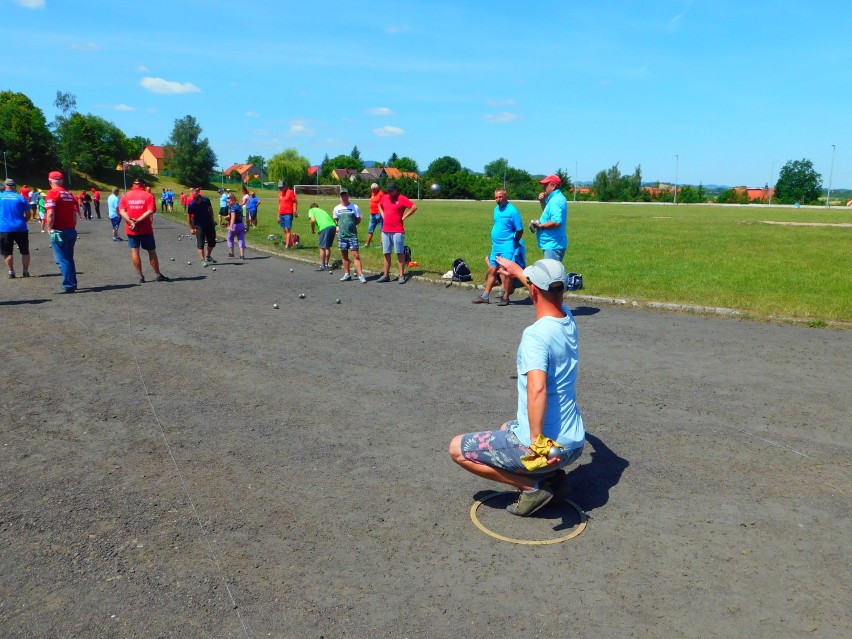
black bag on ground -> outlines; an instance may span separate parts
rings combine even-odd
[[[453,262],[452,271],[452,281],[463,282],[472,281],[472,276],[471,271],[463,258],[458,258]]]

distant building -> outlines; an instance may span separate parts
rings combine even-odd
[[[150,145],[145,147],[139,159],[147,167],[150,174],[155,175],[168,174],[170,162],[173,156],[173,147],[169,146],[160,146]]]
[[[262,181],[266,179],[266,175],[265,172],[254,164],[234,164],[224,170],[224,176],[229,177],[235,172],[239,174],[242,182],[245,183],[258,180]]]
[[[762,200],[768,201],[770,198],[775,196],[775,189],[767,186],[766,184],[763,188],[750,188],[743,186],[735,187],[734,190],[740,192],[744,192],[747,194],[749,201]]]
[[[405,177],[415,180],[419,180],[420,176],[415,172],[405,172],[395,168],[388,167],[384,169],[387,179],[396,180]]]
[[[347,169],[332,169],[332,177],[339,181],[343,181],[347,180],[352,181],[359,177],[359,172],[354,169]]]

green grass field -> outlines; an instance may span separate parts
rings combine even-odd
[[[852,223],[852,211],[845,208],[809,209],[691,205],[670,206],[587,203],[569,204],[569,248],[565,260],[567,270],[584,274],[584,294],[644,301],[657,301],[738,309],[762,318],[771,316],[831,321],[852,321],[852,228],[768,225],[761,221],[828,223]],[[464,257],[472,269],[475,283],[484,283],[493,202],[421,201],[417,214],[406,223],[407,241],[418,264],[411,272],[437,278],[451,268],[454,258]],[[270,234],[278,234],[276,201],[271,193],[265,193],[260,210],[260,226],[248,235],[249,244],[284,253],[265,238]],[[294,229],[302,238],[300,253],[316,257],[316,235],[311,235],[306,213],[313,200],[329,212],[338,200],[302,196]],[[361,251],[365,267],[373,272],[381,269],[381,249],[373,248]],[[525,223],[540,213],[537,202],[516,202]],[[529,263],[542,256],[529,232],[526,239]],[[366,220],[358,237],[363,241],[366,234]],[[363,211],[368,210],[366,201],[356,200]],[[332,258],[340,258],[335,247]]]

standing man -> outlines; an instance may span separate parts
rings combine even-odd
[[[74,256],[74,248],[77,238],[76,223],[81,217],[80,210],[74,195],[63,187],[63,176],[61,172],[53,171],[48,174],[48,180],[51,187],[45,197],[45,212],[44,229],[50,233],[51,245],[55,259],[63,278],[63,293],[72,294],[76,292],[78,284]]]
[[[458,435],[450,442],[449,453],[455,462],[473,474],[516,487],[521,491],[517,501],[506,509],[519,517],[532,515],[560,492],[565,473],[560,469],[578,460],[584,447],[585,433],[582,417],[576,403],[576,387],[578,360],[578,333],[573,317],[562,301],[567,282],[567,275],[563,265],[556,260],[544,259],[525,269],[507,259],[497,257],[501,273],[526,283],[536,312],[536,322],[524,330],[517,354],[517,379],[518,399],[516,419],[503,424],[499,430]]]
[[[493,224],[491,232],[492,249],[487,259],[489,267],[484,292],[472,302],[476,304],[488,304],[490,300],[490,293],[498,277],[500,277],[503,294],[497,306],[509,305],[510,278],[506,275],[498,276],[499,265],[497,261],[498,257],[514,261],[516,253],[519,249],[523,232],[523,223],[519,212],[515,206],[509,202],[505,189],[497,189],[494,194],[496,205],[493,212]]]
[[[298,216],[298,200],[293,190],[288,188],[286,182],[282,180],[279,182],[278,209],[279,223],[283,232],[285,249],[290,249],[290,237],[293,219]]]
[[[188,207],[187,220],[190,232],[196,239],[196,244],[202,266],[206,267],[217,262],[212,257],[212,251],[216,244],[216,223],[214,219],[213,207],[209,199],[203,195],[200,188],[190,189],[190,201]],[[204,249],[206,241],[207,247],[206,257]]]
[[[338,227],[338,247],[341,251],[344,274],[339,280],[348,282],[352,279],[350,269],[349,251],[351,248],[358,278],[361,283],[366,283],[367,281],[363,274],[363,270],[359,252],[357,232],[357,227],[360,223],[362,218],[360,208],[350,201],[348,189],[341,189],[340,194],[341,203],[333,208],[332,216]]]
[[[118,230],[122,219],[119,213],[119,209],[120,199],[118,195],[119,189],[115,187],[108,198],[108,213],[112,226],[113,241],[124,241],[118,234]]]
[[[153,217],[156,211],[156,203],[153,195],[145,189],[145,185],[143,181],[137,178],[133,183],[132,189],[122,197],[119,204],[119,214],[125,220],[132,263],[137,273],[140,284],[145,282],[141,263],[140,248],[146,250],[149,256],[149,261],[156,275],[155,281],[161,282],[169,280],[160,271],[153,230]]]
[[[313,203],[308,213],[312,234],[318,233],[319,237],[318,242],[321,265],[315,270],[320,271],[330,270],[330,249],[333,243],[336,231],[336,226],[332,217],[325,211],[319,208],[318,203]]]
[[[380,210],[380,203],[385,194],[380,188],[377,183],[371,183],[371,193],[369,202],[370,210],[370,219],[368,227],[368,235],[365,243],[364,248],[370,248],[374,232],[377,226],[383,228],[383,219]],[[382,228],[379,229],[381,233]]]
[[[258,209],[261,203],[259,198],[257,197],[256,192],[252,191],[250,194],[250,198],[247,205],[248,215],[247,227],[257,227],[257,221]]]
[[[38,207],[39,202],[41,195],[39,189],[35,188],[30,192],[29,199],[30,213],[27,221],[35,220],[39,220]]]
[[[225,226],[225,219],[229,218],[228,207],[228,192],[224,189],[219,189],[219,221],[220,225]]]
[[[392,252],[397,253],[398,267],[398,283],[405,284],[405,258],[404,254],[405,240],[404,221],[415,213],[418,205],[412,203],[407,197],[401,194],[396,183],[392,182],[387,187],[387,191],[380,202],[380,211],[383,217],[382,246],[384,257],[384,267],[383,276],[379,278],[377,282],[390,282],[389,276]]]
[[[101,196],[99,191],[95,188],[91,186],[91,196],[94,207],[95,213],[98,219],[101,219],[100,204]]]
[[[557,175],[550,175],[539,181],[539,183],[545,185],[545,190],[538,195],[543,211],[539,220],[531,222],[531,229],[537,233],[538,247],[543,250],[545,258],[563,261],[564,255],[568,245],[567,230],[567,221],[568,217],[567,200],[559,187],[561,180]]]
[[[0,253],[3,257],[8,273],[8,278],[12,279],[16,277],[14,266],[13,249],[16,243],[22,258],[23,277],[29,277],[30,254],[27,221],[29,210],[29,205],[26,198],[18,192],[14,179],[6,179],[4,183],[4,189],[0,196]]]

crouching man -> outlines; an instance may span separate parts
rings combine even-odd
[[[576,402],[576,386],[578,359],[578,341],[577,328],[572,315],[562,302],[568,276],[561,262],[544,258],[523,270],[517,263],[497,256],[501,274],[525,282],[536,312],[536,321],[524,330],[517,353],[518,405],[516,419],[503,424],[499,430],[470,433],[456,436],[450,443],[449,452],[454,461],[468,471],[485,478],[513,486],[521,491],[516,502],[508,507],[509,513],[528,517],[544,506],[559,492],[564,473],[561,469],[577,461],[582,453],[585,439],[583,420]]]

